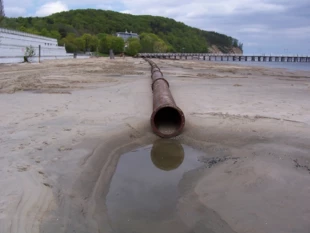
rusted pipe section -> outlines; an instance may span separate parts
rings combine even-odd
[[[150,59],[144,58],[151,66],[152,87],[153,93],[153,112],[151,116],[151,125],[154,133],[163,138],[169,138],[177,136],[181,133],[184,127],[185,123],[185,117],[182,111],[176,104],[169,89],[169,85],[168,81],[164,78],[162,73],[159,67],[152,61]]]

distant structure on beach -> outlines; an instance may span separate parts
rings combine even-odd
[[[185,59],[196,60],[194,59],[200,60],[200,59],[204,60],[213,61],[228,61],[251,62],[310,62],[310,58],[306,55],[264,55],[258,55],[252,54],[254,55],[231,54],[222,54],[202,53],[139,53],[137,57],[146,58],[150,58],[171,59],[180,60]]]
[[[27,47],[32,46],[35,51],[35,55],[34,60],[38,60],[40,53],[41,60],[52,59],[57,59],[73,57],[71,54],[67,54],[64,46],[58,46],[57,39],[46,37],[36,35],[19,31],[11,30],[3,28],[0,28],[0,63],[13,63],[22,62],[24,58],[26,49]],[[41,49],[39,50],[39,45]]]
[[[139,35],[136,33],[131,32],[127,32],[127,30],[124,32],[117,32],[116,35],[117,37],[121,37],[124,41],[126,41],[131,38],[139,38]]]

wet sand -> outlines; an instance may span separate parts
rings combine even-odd
[[[0,184],[0,232],[113,232],[110,225],[105,202],[110,183],[121,155],[142,146],[152,144],[157,138],[152,134],[149,121],[152,110],[152,101],[150,69],[147,63],[140,59],[118,58],[113,61],[104,58],[98,59],[58,61],[49,61],[39,64],[0,65],[0,127],[1,131]],[[204,151],[205,168],[192,170],[184,175],[178,186],[182,195],[177,202],[178,216],[186,226],[196,232],[203,232],[205,224],[214,232],[309,232],[310,228],[310,126],[310,73],[234,65],[217,64],[207,62],[156,60],[170,84],[173,96],[186,117],[186,126],[183,134],[177,138],[179,142]],[[197,218],[202,211],[211,218]],[[222,224],[224,228],[217,228]]]

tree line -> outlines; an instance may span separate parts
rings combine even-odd
[[[110,11],[88,9],[84,10],[72,10],[65,12],[57,13],[47,17],[5,18],[2,23],[3,27],[30,32],[35,34],[52,37],[58,39],[59,44],[66,44],[66,48],[70,50],[78,49],[82,51],[95,49],[96,36],[97,40],[97,49],[104,52],[104,43],[113,47],[118,46],[118,43],[113,36],[117,32],[121,32],[126,30],[135,32],[140,35],[140,41],[141,51],[152,51],[187,52],[208,52],[208,48],[215,44],[224,50],[233,47],[238,47],[242,49],[242,44],[236,39],[226,35],[215,32],[211,32],[202,30],[188,26],[183,23],[168,18],[162,17],[145,15],[139,16]],[[134,40],[130,40],[126,46],[127,50],[130,43],[137,47],[138,42]],[[90,46],[86,43],[89,39]],[[155,44],[149,45],[150,41]]]
[[[84,34],[80,37],[76,37],[74,33],[69,33],[66,37],[61,39],[59,44],[65,46],[67,51],[71,53],[78,52],[98,52],[104,54],[108,54],[110,49],[113,49],[114,53],[118,54],[124,52],[128,55],[133,56],[140,52],[151,52],[162,53],[167,52],[169,48],[167,44],[156,35],[151,33],[142,33],[139,38],[129,38],[126,42],[120,37],[115,36],[103,33],[97,34],[98,35]]]

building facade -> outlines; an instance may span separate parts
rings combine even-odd
[[[31,60],[38,61],[39,57],[39,45],[41,48],[41,60],[52,59],[60,59],[73,57],[73,54],[67,54],[64,46],[58,46],[57,39],[50,38],[31,34],[13,30],[3,29],[5,28],[0,28],[0,63],[14,63],[23,62],[25,53],[27,47],[32,46],[35,51],[35,57]]]
[[[127,30],[124,32],[117,32],[116,35],[117,37],[121,37],[124,41],[126,41],[131,38],[139,38],[139,35],[137,33],[127,32]]]

